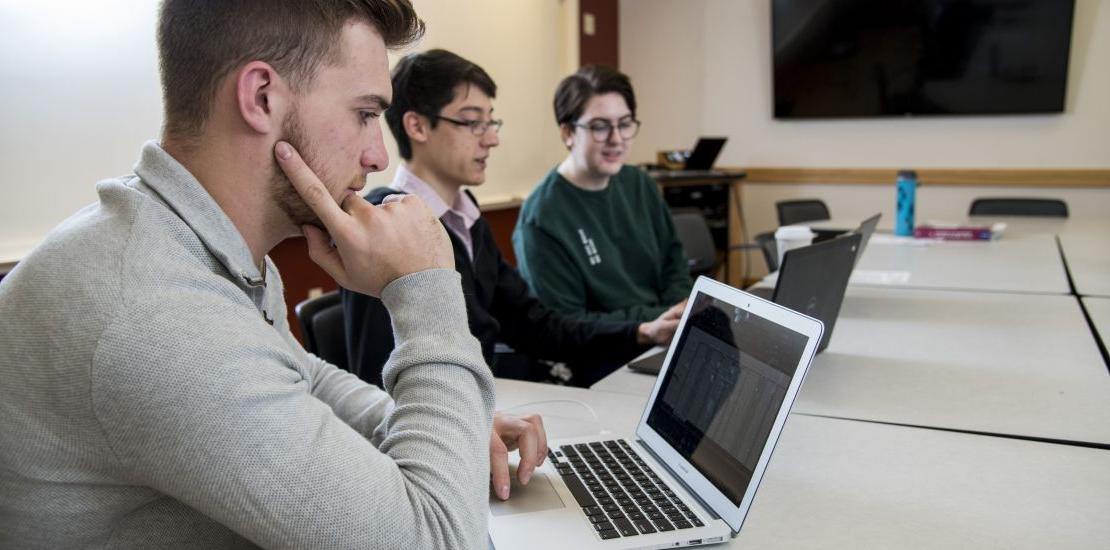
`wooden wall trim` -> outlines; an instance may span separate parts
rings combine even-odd
[[[511,209],[518,209],[523,203],[524,199],[518,196],[511,196],[513,197],[495,199],[488,202],[480,201],[479,207],[482,212],[487,212]]]
[[[970,169],[948,168],[916,168],[921,185],[1029,187],[1110,188],[1110,169]],[[844,184],[891,185],[895,180],[898,168],[801,168],[779,167],[736,167],[728,170],[741,170],[747,173],[746,183],[795,184]]]

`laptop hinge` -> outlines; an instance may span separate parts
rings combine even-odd
[[[672,468],[647,445],[640,439],[636,439],[639,447],[647,452],[654,460],[657,463],[667,470],[671,477],[681,485],[687,494],[688,494],[705,510],[711,515],[713,519],[722,519],[681,477],[675,474]]]

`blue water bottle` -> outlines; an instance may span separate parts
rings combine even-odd
[[[916,171],[908,170],[898,171],[896,186],[896,219],[895,234],[899,236],[912,236],[914,232],[915,194],[917,183]]]

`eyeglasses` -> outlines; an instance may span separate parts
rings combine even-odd
[[[433,118],[446,121],[461,127],[467,127],[473,135],[481,137],[485,135],[487,131],[492,129],[496,135],[503,125],[503,120],[490,120],[486,121],[480,120],[459,120],[439,115],[433,115]]]
[[[594,141],[599,143],[603,143],[607,142],[615,129],[623,140],[629,140],[635,137],[638,133],[641,123],[640,121],[633,119],[622,120],[615,126],[608,121],[594,120],[587,124],[582,124],[576,123],[572,126],[585,129],[589,131]]]

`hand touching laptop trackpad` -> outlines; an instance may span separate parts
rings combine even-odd
[[[510,490],[510,499],[502,501],[491,494],[490,501],[490,510],[493,516],[502,516],[564,508],[565,505],[553,486],[548,475],[542,468],[535,471],[528,485],[521,485],[517,479],[515,462],[510,467],[510,476],[512,483]]]

